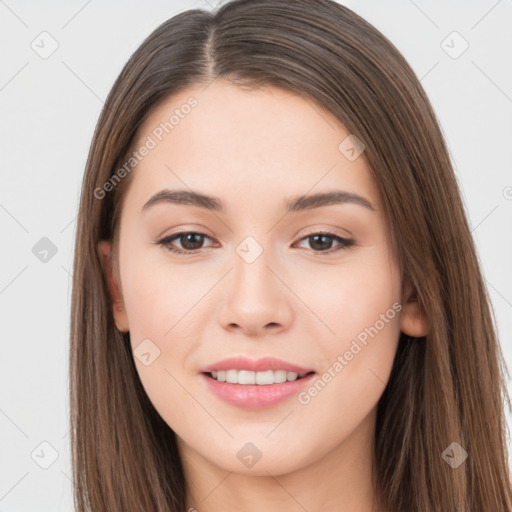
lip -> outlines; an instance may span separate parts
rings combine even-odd
[[[305,368],[289,362],[272,357],[265,357],[255,360],[239,356],[241,357],[233,357],[222,360],[207,366],[201,369],[199,373],[209,373],[213,371],[236,369],[237,370],[245,370],[257,372],[259,371],[276,370],[284,370],[299,373],[305,373],[314,372],[313,368]]]
[[[223,401],[238,408],[246,410],[258,410],[270,408],[282,402],[299,393],[302,389],[310,384],[311,380],[315,377],[316,373],[312,373],[294,381],[288,381],[283,383],[266,385],[249,385],[233,384],[225,382],[220,382],[212,378],[206,373],[201,373],[200,377],[210,391]],[[235,369],[231,365],[229,369]]]

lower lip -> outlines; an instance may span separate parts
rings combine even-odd
[[[253,410],[265,409],[274,406],[290,397],[299,393],[311,380],[316,375],[313,373],[300,379],[277,384],[265,385],[245,385],[220,382],[210,377],[206,374],[200,374],[205,381],[210,390],[218,397],[227,403],[242,409]]]

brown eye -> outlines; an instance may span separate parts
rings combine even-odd
[[[156,243],[163,246],[168,250],[176,254],[185,255],[195,254],[202,250],[205,239],[212,239],[204,233],[196,232],[180,232],[165,238]],[[308,240],[311,250],[315,253],[320,255],[325,254],[330,254],[339,250],[346,249],[356,245],[354,240],[344,238],[333,233],[327,232],[315,232],[304,237],[299,241]],[[181,247],[175,247],[178,241]],[[332,249],[334,243],[339,245]]]
[[[165,238],[158,242],[158,244],[162,245],[170,251],[179,254],[192,254],[197,252],[204,247],[202,247],[205,238],[211,238],[204,234],[196,232],[182,232]],[[176,247],[172,245],[177,240],[179,242],[182,248]]]
[[[333,233],[327,232],[320,232],[316,233],[313,233],[302,238],[301,241],[305,240],[309,241],[310,246],[313,251],[320,254],[324,253],[329,254],[333,252],[351,247],[355,245],[355,241],[341,237]],[[338,247],[330,251],[334,242],[338,242]]]

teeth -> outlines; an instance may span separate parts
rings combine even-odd
[[[271,370],[259,372],[255,372],[251,371],[230,369],[225,371],[212,371],[211,374],[213,378],[221,382],[226,382],[235,384],[250,385],[268,385],[278,383],[283,383],[287,381],[295,381],[298,377],[302,377],[306,374],[298,374],[295,372],[288,372],[284,370]]]

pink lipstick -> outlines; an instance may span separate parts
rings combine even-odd
[[[249,359],[244,357],[233,357],[208,365],[200,370],[200,374],[209,390],[222,400],[234,406],[248,410],[256,410],[272,407],[298,393],[309,384],[315,374],[314,370],[271,357],[266,357],[256,360]]]

